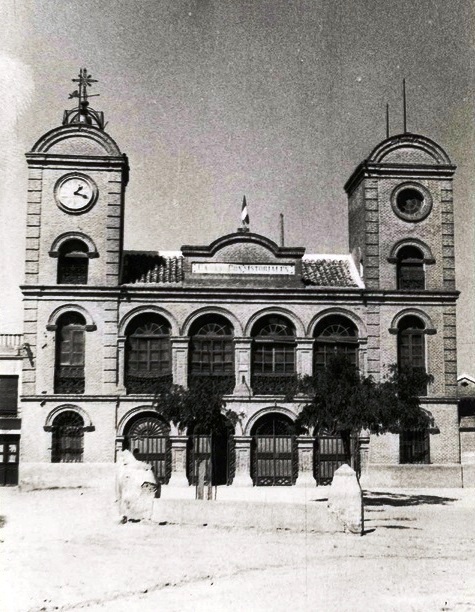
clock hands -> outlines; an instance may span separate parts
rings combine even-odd
[[[89,197],[85,194],[81,193],[82,189],[83,191],[84,185],[79,184],[76,190],[76,191],[73,192],[73,195],[78,195],[84,198],[85,199],[87,199]]]

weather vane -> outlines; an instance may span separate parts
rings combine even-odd
[[[89,98],[98,96],[101,94],[89,94],[88,89],[94,83],[98,83],[97,79],[93,79],[88,73],[86,68],[81,68],[78,78],[72,79],[72,83],[78,83],[78,88],[69,94],[69,99],[78,99],[78,106],[74,109],[64,112],[63,124],[85,124],[105,129],[103,112],[99,112],[89,107]]]

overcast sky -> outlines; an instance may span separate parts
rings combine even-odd
[[[94,106],[106,113],[107,130],[130,159],[131,175],[126,197],[125,248],[177,250],[184,244],[208,242],[238,227],[242,196],[247,196],[252,230],[278,240],[279,213],[285,214],[286,245],[307,247],[307,253],[347,253],[347,204],[343,185],[357,164],[385,137],[385,104],[390,102],[391,134],[402,132],[402,78],[407,78],[408,130],[431,137],[444,147],[458,168],[455,181],[457,248],[457,285],[463,291],[459,304],[459,370],[474,374],[474,311],[473,307],[474,237],[474,5],[470,0],[345,0],[107,0],[23,0],[1,0],[0,16],[5,24],[1,62],[0,90],[8,120],[0,128],[0,141],[9,145],[0,153],[2,253],[2,282],[8,303],[0,312],[0,332],[21,331],[19,296],[16,286],[22,279],[26,190],[25,153],[44,132],[59,125],[79,68],[86,67],[98,81]]]

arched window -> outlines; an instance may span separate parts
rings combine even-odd
[[[56,350],[55,369],[54,392],[65,394],[80,394],[84,393],[85,385],[85,328],[86,322],[83,316],[74,312],[70,312],[62,315],[58,320],[56,334]]]
[[[397,253],[397,285],[398,289],[417,290],[425,290],[424,256],[420,249],[414,246],[407,245],[399,249]]]
[[[65,411],[58,415],[53,422],[52,445],[52,463],[72,463],[82,462],[83,456],[84,421],[80,415],[74,411]]]
[[[418,317],[413,315],[409,315],[402,318],[398,325],[398,365],[400,369],[424,373],[426,372],[425,349],[425,323]],[[419,393],[421,395],[427,395],[427,388],[426,384],[422,384]]]
[[[72,239],[66,241],[60,246],[58,254],[58,263],[57,280],[58,284],[87,284],[88,278],[88,247],[84,242],[78,239]]]
[[[295,380],[295,348],[296,344],[294,327],[290,321],[283,317],[274,315],[261,318],[255,325],[252,331],[253,340],[252,355],[252,372],[251,383],[254,393],[260,395],[266,395],[285,394],[289,387]]]
[[[252,478],[256,486],[294,485],[298,474],[298,456],[295,435],[295,425],[287,416],[277,413],[268,413],[259,418],[251,430],[252,440],[251,471]]]
[[[419,430],[417,431],[405,431],[400,434],[400,464],[430,464],[430,438],[428,430]]]
[[[195,384],[216,384],[222,393],[231,393],[235,385],[233,327],[225,317],[215,314],[202,316],[193,324],[190,330],[190,336],[189,381],[190,387]]]
[[[358,368],[358,331],[354,323],[345,317],[338,315],[331,315],[323,319],[317,326],[315,330],[314,368],[315,372],[324,369],[327,365],[330,358],[335,355],[345,355],[354,366]]]
[[[136,316],[126,329],[125,376],[125,384],[127,393],[152,394],[158,392],[161,388],[170,386],[172,382],[170,332],[170,325],[164,318],[152,313]]]

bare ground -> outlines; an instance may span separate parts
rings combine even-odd
[[[0,491],[0,610],[8,612],[45,610],[160,611],[334,611],[390,611],[475,610],[475,490],[378,491],[366,494],[366,534],[362,536],[306,532],[241,530],[138,523],[119,524],[111,490],[74,489],[22,492],[12,488]]]

